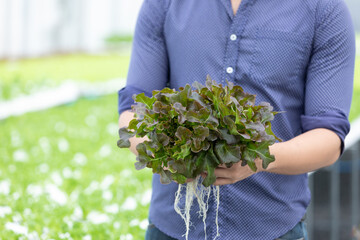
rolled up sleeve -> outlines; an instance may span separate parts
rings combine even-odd
[[[119,114],[126,110],[130,110],[132,105],[134,104],[133,95],[142,93],[146,93],[144,94],[149,97],[151,96],[151,92],[149,92],[140,88],[138,88],[131,86],[126,86],[118,91],[118,110]]]
[[[134,102],[132,98],[133,94],[137,94],[143,92],[149,96],[154,89],[161,89],[166,86],[168,79],[168,60],[166,46],[163,31],[163,27],[166,15],[168,0],[145,0],[140,10],[136,25],[127,80],[126,86],[122,89],[118,91],[118,111],[120,115],[125,110],[131,109],[131,106]]]
[[[353,87],[355,52],[355,36],[351,19],[349,12],[343,1],[330,1],[325,11],[319,14],[318,23],[315,30],[312,53],[307,72],[304,113],[301,117],[303,131],[308,131],[317,128],[325,128],[333,131],[338,135],[342,142],[342,150],[344,146],[344,140],[350,129],[350,125],[348,118],[351,103]]]

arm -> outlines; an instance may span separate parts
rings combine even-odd
[[[134,102],[132,98],[133,94],[138,94],[144,92],[146,96],[151,96],[151,91],[155,89],[161,89],[165,87],[168,80],[168,61],[165,40],[163,33],[163,26],[165,18],[168,1],[163,1],[145,0],[139,14],[135,31],[133,44],[130,64],[127,79],[126,87],[122,89],[118,92],[119,128],[128,126],[129,122],[134,118],[134,114],[129,110]],[[132,138],[130,150],[135,154],[137,154],[136,147],[137,144],[145,140],[145,139]]]
[[[288,141],[274,144],[270,148],[270,153],[274,155],[276,160],[269,165],[268,169],[265,170],[261,168],[262,171],[266,171],[274,173],[290,175],[301,174],[317,170],[318,169],[329,166],[336,162],[340,154],[341,141],[337,134],[330,130],[322,128],[317,128],[304,133]]]
[[[257,172],[268,172],[280,174],[291,175],[303,174],[309,172],[331,165],[338,159],[340,152],[341,141],[337,134],[330,130],[321,128],[318,128],[304,133],[286,142],[276,143],[270,147],[270,153],[275,156],[275,161],[270,164],[267,169],[262,169],[262,163],[260,159],[255,160],[258,169]],[[254,174],[255,174],[247,165],[243,167],[240,162],[229,168],[221,167],[216,169],[215,172],[217,179],[214,185],[220,185],[231,184],[244,179]]]

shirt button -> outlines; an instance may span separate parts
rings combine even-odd
[[[230,36],[230,40],[235,41],[237,38],[238,37],[234,34],[233,34],[231,35]]]
[[[226,72],[230,74],[234,72],[234,69],[232,67],[228,67],[226,70]]]

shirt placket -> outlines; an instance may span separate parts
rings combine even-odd
[[[226,84],[226,80],[234,82],[235,78],[235,74],[237,69],[237,63],[239,56],[239,49],[241,42],[241,36],[245,28],[249,15],[251,7],[256,0],[243,0],[234,18],[232,14],[231,4],[229,5],[230,0],[222,0],[222,1],[227,9],[229,16],[232,20],[231,26],[227,36],[226,47],[221,83]],[[217,235],[217,229],[214,225],[210,228],[211,230],[211,239],[215,239]],[[218,223],[220,228],[226,224],[223,217],[219,213]],[[216,209],[216,204],[215,198],[211,205],[211,209]],[[211,214],[212,216],[212,221],[215,221],[216,217],[215,214]],[[222,198],[226,198],[226,192],[222,192]],[[227,213],[221,212],[225,215]]]
[[[231,17],[232,21],[227,37],[225,55],[223,69],[222,79],[222,83],[225,84],[227,80],[231,82],[235,82],[235,74],[237,70],[237,63],[239,56],[239,49],[241,42],[241,36],[245,28],[249,15],[250,9],[254,2],[254,0],[251,1],[247,0],[243,0],[237,12],[235,17]],[[231,3],[230,6],[231,9]]]

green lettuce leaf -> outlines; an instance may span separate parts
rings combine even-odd
[[[131,107],[135,114],[135,119],[131,120],[128,127],[119,129],[119,138],[117,145],[121,148],[128,148],[130,144],[129,139],[133,137],[142,137],[147,136],[149,140],[137,145],[138,156],[135,165],[136,169],[151,168],[156,173],[160,174],[161,182],[165,184],[174,181],[185,184],[187,178],[195,178],[201,174],[207,173],[201,184],[208,187],[216,181],[215,170],[221,163],[229,167],[238,162],[243,166],[247,165],[256,172],[255,158],[261,158],[264,169],[275,160],[269,151],[269,146],[277,141],[281,141],[274,133],[271,128],[271,123],[278,112],[273,111],[273,107],[269,103],[265,102],[255,105],[256,96],[245,92],[242,87],[228,81],[225,86],[217,83],[208,76],[205,85],[197,82],[193,84],[194,90],[189,84],[177,90],[168,88],[152,91],[152,96],[148,97],[143,93],[132,96],[136,104]]]

